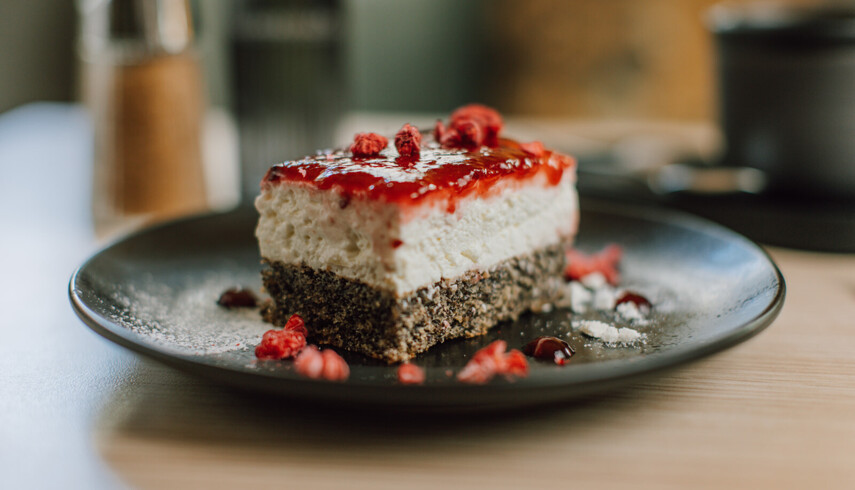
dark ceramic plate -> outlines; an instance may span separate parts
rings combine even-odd
[[[779,270],[764,251],[744,237],[712,223],[688,215],[653,208],[641,209],[600,202],[583,202],[582,225],[576,246],[592,251],[614,241],[624,247],[623,286],[648,296],[654,303],[651,325],[638,328],[648,336],[645,343],[632,347],[612,347],[583,337],[572,329],[573,315],[563,310],[527,315],[516,322],[499,325],[486,337],[449,342],[435,348],[414,361],[427,369],[427,382],[420,386],[398,386],[395,369],[364,357],[344,353],[351,367],[351,377],[343,384],[300,378],[289,361],[256,361],[252,350],[267,326],[259,320],[257,310],[225,310],[214,304],[222,291],[237,284],[260,288],[259,258],[253,233],[255,214],[250,210],[192,218],[142,231],[100,251],[75,272],[70,283],[71,302],[78,315],[93,330],[113,342],[177,368],[227,384],[305,401],[419,410],[478,410],[540,404],[579,397],[631,382],[645,375],[688,362],[745,340],[772,322],[783,304],[785,285]],[[498,337],[518,348],[539,335],[559,335],[576,348],[577,353],[566,366],[532,360],[530,376],[511,382],[501,378],[481,386],[464,385],[449,375],[460,370],[474,351]],[[603,314],[594,312],[587,317],[595,318]]]

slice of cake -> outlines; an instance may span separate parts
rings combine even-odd
[[[578,212],[574,159],[545,149],[540,143],[521,143],[500,137],[501,119],[495,111],[476,104],[456,110],[447,128],[440,121],[431,136],[407,125],[396,135],[394,146],[377,134],[359,134],[350,148],[272,166],[264,178],[256,205],[261,217],[256,232],[264,262],[263,282],[273,301],[266,311],[267,320],[282,326],[293,313],[305,318],[310,340],[392,362],[406,360],[448,339],[481,335],[500,321],[514,319],[528,310],[538,310],[558,298],[566,252],[577,230]]]

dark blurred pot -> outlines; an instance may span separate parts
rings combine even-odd
[[[766,173],[770,190],[812,196],[855,199],[855,8],[798,9],[779,7],[719,5],[711,10],[709,21],[717,41],[721,121],[727,146],[725,164],[754,167]]]

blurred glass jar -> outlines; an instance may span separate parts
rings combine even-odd
[[[202,121],[205,105],[199,61],[193,47],[194,31],[190,6],[187,0],[78,0],[80,19],[79,53],[82,65],[82,95],[93,120],[95,135],[92,209],[96,233],[100,237],[112,236],[146,224],[204,210],[207,206],[202,160]]]
[[[343,8],[341,0],[245,0],[233,3],[231,49],[231,62],[234,105],[239,131],[244,201],[250,202],[258,195],[260,182],[267,169],[273,164],[311,154],[320,149],[332,147],[345,102],[345,91],[343,61]]]

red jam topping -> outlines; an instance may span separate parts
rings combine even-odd
[[[545,148],[543,144],[539,141],[535,141],[528,143],[521,143],[521,147],[523,151],[534,157],[539,158],[546,152]]]
[[[486,195],[497,182],[512,178],[522,181],[542,173],[552,185],[559,184],[564,171],[575,166],[574,158],[546,150],[538,157],[534,157],[513,140],[500,138],[494,147],[483,146],[475,149],[457,148],[443,148],[432,139],[422,145],[419,159],[399,162],[403,158],[390,148],[384,149],[374,158],[353,158],[349,152],[338,151],[276,165],[269,169],[262,182],[263,188],[282,182],[303,183],[322,190],[335,189],[345,200],[355,197],[401,204],[420,204],[427,199],[446,199],[452,212],[454,200],[470,195]]]

